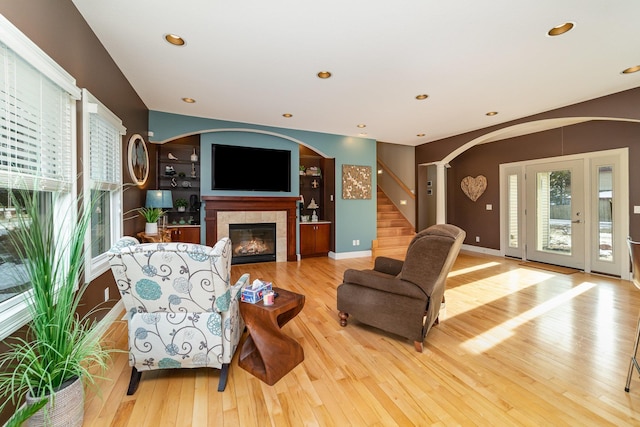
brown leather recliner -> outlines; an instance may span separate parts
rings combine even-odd
[[[373,270],[346,270],[343,277],[343,283],[337,287],[337,304],[341,325],[346,326],[348,317],[352,315],[360,322],[413,340],[417,351],[422,352],[424,339],[433,324],[437,324],[440,307],[444,296],[446,278],[456,259],[466,234],[462,229],[450,224],[438,224],[430,227],[418,233],[409,244],[404,262],[399,260],[385,257],[376,257]]]

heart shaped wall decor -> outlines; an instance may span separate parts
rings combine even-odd
[[[463,178],[461,182],[461,188],[465,195],[475,202],[484,192],[487,186],[487,181],[486,177],[482,175],[478,175],[478,176],[474,178],[470,176]]]

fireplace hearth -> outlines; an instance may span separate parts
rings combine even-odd
[[[276,223],[243,223],[241,224],[229,224],[229,234],[232,244],[232,264],[239,264],[276,261]]]

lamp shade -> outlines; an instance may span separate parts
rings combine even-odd
[[[170,190],[148,190],[146,196],[146,200],[145,207],[150,208],[160,208],[164,209],[173,208],[172,193]]]

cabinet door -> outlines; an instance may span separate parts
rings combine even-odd
[[[330,224],[316,224],[315,243],[315,253],[327,254],[330,249]]]
[[[315,231],[313,225],[300,225],[300,251],[301,255],[312,255],[315,251]]]
[[[171,238],[173,242],[179,242],[200,244],[200,227],[181,227],[173,229]]]

